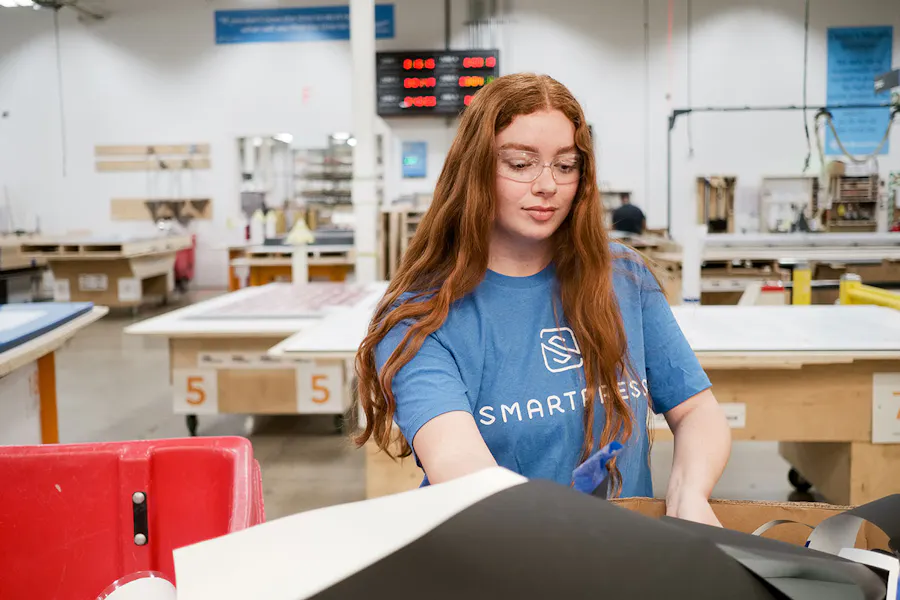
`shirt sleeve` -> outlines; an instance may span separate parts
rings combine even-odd
[[[392,381],[392,389],[396,404],[394,421],[410,445],[423,425],[441,414],[457,411],[472,413],[472,408],[457,364],[449,350],[432,334],[427,337],[417,354],[397,372]],[[376,347],[376,366],[380,372],[393,351],[400,343],[409,327],[408,322],[394,327]]]
[[[663,414],[697,394],[711,387],[711,383],[686,339],[675,318],[665,296],[655,278],[645,266],[641,265],[640,270],[644,353],[648,386],[655,414]]]

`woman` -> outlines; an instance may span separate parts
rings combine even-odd
[[[442,482],[499,464],[530,478],[546,478],[570,486],[574,469],[597,449],[616,439],[626,446],[610,469],[611,490],[621,496],[652,496],[649,466],[648,407],[664,415],[675,436],[674,462],[667,495],[667,513],[673,516],[717,525],[707,500],[727,461],[730,449],[730,432],[705,375],[675,321],[657,282],[636,254],[609,241],[603,225],[591,138],[581,107],[565,87],[548,76],[517,74],[498,78],[479,92],[466,110],[435,189],[434,197],[378,309],[358,355],[359,396],[368,422],[357,443],[373,438],[379,447],[390,453],[393,420],[402,434],[400,455],[414,454],[426,473],[425,484]]]

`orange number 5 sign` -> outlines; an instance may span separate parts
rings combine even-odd
[[[331,396],[329,389],[323,385],[328,379],[326,375],[312,375],[312,391],[313,389],[312,401],[317,404],[322,404],[327,403]]]
[[[187,376],[186,401],[189,405],[197,406],[203,404],[206,400],[206,393],[204,387],[204,378],[201,376]]]

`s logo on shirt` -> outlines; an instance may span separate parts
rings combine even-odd
[[[562,328],[544,329],[540,331],[541,348],[545,365],[550,372],[555,373],[583,367],[583,359],[573,331],[567,327]]]

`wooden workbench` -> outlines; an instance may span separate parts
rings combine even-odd
[[[704,264],[701,270],[701,296],[703,304],[736,304],[749,282],[789,281],[791,276],[790,269],[796,265],[804,262],[810,266],[814,280],[838,280],[843,273],[858,273],[867,281],[882,283],[900,282],[900,234],[856,234],[834,233],[799,234],[713,234],[706,237],[702,255]],[[670,298],[680,298],[682,252],[676,247],[661,247],[647,251],[648,258],[654,263],[661,278],[667,280],[666,288]],[[836,289],[818,289],[813,292],[813,304],[832,304],[838,298]]]
[[[165,300],[174,288],[174,268],[176,252],[192,247],[191,236],[178,236],[120,239],[112,238],[44,238],[23,244],[22,253],[29,257],[46,260],[54,275],[54,299],[59,302],[87,301],[115,308],[127,307],[138,308],[147,296]]]
[[[108,308],[86,305],[40,303],[8,305],[0,307],[0,389],[0,445],[31,445],[43,443],[57,443],[59,439],[58,427],[55,352],[78,332],[102,317],[108,312]]]
[[[873,306],[740,307],[724,306],[680,306],[672,309],[713,384],[713,390],[732,424],[734,440],[779,441],[781,454],[832,503],[857,504],[900,492],[900,479],[886,474],[900,472],[900,312]],[[367,449],[367,497],[375,497],[414,488],[422,481],[422,471],[409,459],[395,463],[370,444]],[[299,334],[281,346],[302,349],[313,342],[314,335]],[[672,439],[660,415],[654,419],[656,440]]]
[[[258,286],[276,282],[292,282],[292,256],[295,248],[288,246],[258,245],[241,245],[228,247],[229,263],[229,290],[233,291],[248,286]],[[355,267],[355,247],[351,245],[305,245],[308,254],[307,263],[308,277],[309,281],[322,281],[341,282],[346,280]]]
[[[176,413],[186,415],[189,432],[196,435],[198,415],[225,413],[248,414],[332,414],[341,424],[350,402],[346,361],[276,358],[267,354],[270,349],[294,333],[316,327],[319,322],[329,317],[340,320],[341,316],[361,306],[369,310],[383,294],[385,287],[379,283],[366,286],[335,283],[290,284],[275,283],[240,290],[130,326],[124,331],[129,334],[165,337],[169,340],[171,380],[173,384],[173,405]]]

